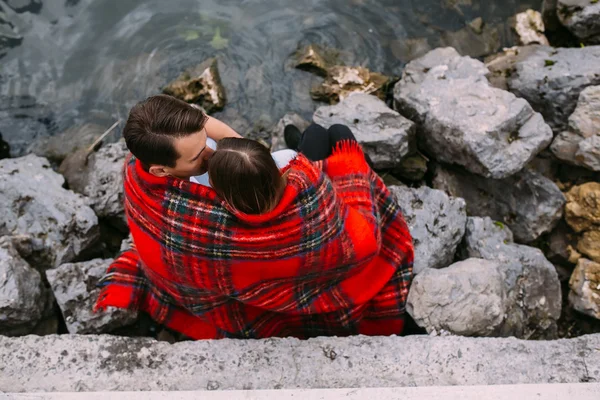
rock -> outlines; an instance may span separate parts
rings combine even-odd
[[[360,67],[336,66],[328,69],[325,81],[314,86],[311,90],[311,96],[314,100],[328,102],[331,104],[336,104],[346,98],[352,93],[359,93],[372,94],[378,97],[382,100],[385,100],[388,87],[392,81],[391,78],[379,73],[369,71],[367,68]]]
[[[327,49],[315,44],[311,44],[298,50],[294,55],[295,63],[295,68],[303,70],[325,77],[328,75],[328,69],[338,64],[339,55],[337,50]]]
[[[415,189],[402,186],[390,186],[389,190],[395,196],[409,227],[415,248],[415,260],[413,270],[414,274],[418,274],[423,271],[431,268],[436,269],[448,267],[453,261],[457,247],[464,235],[466,220],[466,205],[463,199],[449,197],[443,192],[425,187]]]
[[[131,234],[128,234],[130,235],[121,242],[120,250],[119,250],[121,253],[129,250],[133,247],[133,238]]]
[[[396,109],[417,122],[419,126],[418,142],[428,154],[440,161],[462,165],[470,171],[486,177],[498,179],[510,176],[521,170],[538,153],[550,144],[552,133],[540,114],[534,112],[527,102],[507,92],[491,87],[485,76],[488,71],[482,62],[466,57],[462,57],[452,48],[441,48],[432,51],[425,56],[408,64],[405,69],[401,81],[395,86],[394,93]]]
[[[10,156],[10,148],[8,144],[8,143],[5,142],[2,137],[2,135],[0,132],[0,160],[5,158],[9,158]]]
[[[390,41],[390,48],[395,58],[403,62],[409,62],[424,55],[432,49],[428,42],[428,38],[416,38],[398,39]]]
[[[550,31],[554,31],[560,27],[560,22],[558,18],[557,11],[557,0],[543,0],[542,7],[542,16],[545,27]]]
[[[594,182],[590,182],[585,184],[573,187],[566,195],[567,203],[565,209],[565,218],[568,224],[577,232],[583,232],[593,230],[600,230],[600,183]]]
[[[93,259],[92,261],[62,265],[55,269],[46,271],[46,275],[53,291],[70,334],[102,333],[134,323],[137,318],[137,312],[109,307],[104,311],[93,312],[100,290],[96,286],[98,282],[104,275],[112,260]]]
[[[89,147],[105,132],[105,128],[95,124],[89,123],[79,126],[75,126],[70,128],[58,135],[54,136],[44,136],[37,139],[30,145],[27,151],[29,153],[33,153],[41,157],[45,157],[52,161],[60,162],[70,155],[78,150]]]
[[[436,169],[433,185],[436,189],[442,190],[451,196],[464,198],[467,204],[467,213],[472,216],[488,216],[496,220],[501,221],[510,227],[518,241],[528,243],[533,241],[545,233],[549,232],[557,225],[563,214],[563,207],[565,203],[565,197],[554,183],[540,174],[526,169],[508,178],[500,180],[486,179],[458,168],[449,169],[440,166]]]
[[[571,249],[576,245],[575,236],[573,232],[567,224],[562,219],[558,225],[550,234],[548,238],[548,249],[546,253],[546,257],[555,264],[569,263],[571,259],[572,251]]]
[[[405,156],[408,155],[413,145],[416,130],[414,123],[388,107],[384,102],[374,96],[360,93],[353,93],[337,105],[319,107],[313,117],[314,122],[328,128],[334,124],[344,124],[348,126],[371,158],[376,169],[394,168],[400,164]]]
[[[271,141],[271,151],[273,152],[288,148],[285,142],[284,133],[284,129],[286,125],[294,125],[302,132],[311,124],[299,115],[295,113],[287,113],[279,120],[275,126],[271,127],[270,131]]]
[[[444,330],[456,335],[469,336],[491,336],[503,324],[506,308],[506,295],[503,276],[498,263],[476,258],[473,258],[450,265],[447,269],[435,270],[429,269],[416,276],[411,286],[407,302],[407,310],[418,325],[426,329],[428,333],[437,332]]]
[[[127,223],[124,210],[124,192],[122,174],[125,159],[129,152],[124,141],[120,140],[119,142],[103,146],[89,157],[86,176],[87,176],[87,184],[81,192],[90,199],[92,208],[100,218],[105,218],[114,226],[122,230],[127,230]]]
[[[544,34],[545,28],[542,15],[540,12],[529,9],[524,12],[517,14],[512,21],[512,28],[515,32],[517,37],[517,41],[519,45],[539,44],[544,45],[549,45],[548,40]]]
[[[26,154],[28,146],[39,137],[48,136],[54,133],[55,125],[55,115],[48,105],[38,103],[35,98],[28,96],[7,96],[0,93],[0,130],[3,135],[3,140],[10,145],[11,157],[19,157]],[[0,39],[0,58],[2,54],[2,39]],[[0,20],[1,18],[1,6],[0,4]]]
[[[473,57],[480,57],[488,55],[496,51],[501,48],[501,38],[499,28],[487,24],[483,24],[483,20],[480,22],[476,20],[469,25],[455,32],[449,31],[445,31],[441,32],[440,43],[441,46],[446,46],[455,48],[462,55]]]
[[[585,43],[600,43],[600,3],[595,0],[558,0],[557,5],[557,12],[560,22],[568,29],[579,39]]]
[[[586,259],[580,259],[570,279],[569,284],[571,290],[569,294],[569,301],[575,310],[600,320],[600,264]]]
[[[600,86],[592,86],[586,88],[581,92],[577,106],[574,112],[569,118],[569,123],[568,130],[560,133],[553,142],[551,149],[557,158],[575,165],[584,167],[594,171],[600,171]]]
[[[506,316],[502,327],[498,330],[498,334],[504,336],[513,335],[520,338],[540,338],[551,339],[555,337],[557,329],[556,323],[561,314],[561,289],[556,268],[547,260],[539,249],[513,243],[513,235],[509,228],[488,218],[469,217],[467,221],[465,239],[460,252],[464,258],[481,258],[500,263],[507,295],[507,307]]]
[[[0,239],[0,333],[5,335],[28,334],[42,319],[47,303],[46,291],[43,285],[39,272],[30,267],[21,257],[12,242],[10,237],[3,235]]]
[[[26,260],[38,270],[56,267],[63,263],[71,261],[93,245],[99,237],[98,219],[83,197],[63,188],[64,178],[52,170],[47,160],[33,155],[29,155],[24,157],[0,160],[0,235],[25,235],[30,237],[31,241],[30,245],[31,251]]]
[[[423,155],[419,153],[415,153],[407,156],[402,160],[399,167],[394,170],[394,174],[400,177],[409,181],[417,182],[423,180],[428,169],[427,164],[427,159]]]
[[[581,237],[577,245],[577,251],[586,256],[592,260],[600,263],[600,230],[593,230],[584,233]]]
[[[218,69],[218,63],[216,58],[211,58],[193,68],[189,69],[184,72],[175,80],[170,83],[163,89],[163,93],[170,95],[190,103],[196,103],[203,107],[209,114],[223,109],[226,101],[225,89],[222,85]]]
[[[556,134],[566,129],[569,116],[575,110],[580,93],[587,87],[600,84],[600,46],[587,46],[583,48],[555,48],[544,46],[534,45],[511,50],[489,59],[486,66],[490,69],[490,74],[497,79],[490,79],[496,87],[506,88],[516,95],[528,101],[534,109],[542,114],[545,120],[553,129]]]

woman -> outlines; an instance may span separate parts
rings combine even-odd
[[[412,275],[413,248],[408,229],[397,205],[379,177],[371,170],[358,143],[350,137],[331,142],[328,134],[330,156],[314,163],[301,153],[280,170],[265,147],[248,139],[222,139],[209,162],[209,175],[213,188],[175,179],[164,193],[153,192],[152,198],[141,193],[130,193],[130,198],[140,198],[140,203],[126,205],[128,218],[151,228],[176,227],[160,233],[166,245],[160,245],[142,230],[132,230],[135,244],[156,256],[141,260],[132,253],[122,255],[110,268],[97,304],[98,309],[110,306],[138,309],[148,312],[156,321],[195,339],[225,338],[261,338],[279,336],[311,337],[315,336],[363,334],[378,335],[400,334],[403,327],[403,313]],[[132,191],[131,181],[152,181],[138,165],[130,160],[125,169],[125,190]],[[178,225],[164,208],[165,203],[172,211],[184,206],[186,211]],[[302,142],[314,144],[308,131]]]

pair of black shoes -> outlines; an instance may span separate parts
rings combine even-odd
[[[287,147],[293,150],[298,151],[302,135],[301,131],[295,126],[290,124],[285,126],[284,131],[284,139]]]

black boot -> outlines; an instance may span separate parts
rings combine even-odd
[[[290,124],[285,126],[284,131],[284,136],[285,142],[288,148],[297,151],[302,137],[302,134],[299,129],[295,126]]]

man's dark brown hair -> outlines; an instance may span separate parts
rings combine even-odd
[[[268,149],[257,141],[244,138],[224,138],[218,142],[217,149],[208,163],[208,172],[211,184],[219,196],[235,209],[247,214],[261,214],[272,210],[279,202],[285,188],[286,183]]]
[[[167,95],[157,95],[148,98],[134,106],[131,110],[126,124],[123,133],[129,151],[147,167],[151,165],[162,165],[170,167],[175,167],[177,159],[180,157],[173,145],[173,139],[187,136],[203,129],[208,118],[205,113],[187,103]]]

